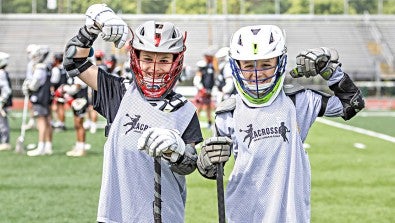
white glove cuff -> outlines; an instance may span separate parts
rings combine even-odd
[[[163,154],[164,157],[174,163],[177,162],[180,157],[184,155],[185,151],[185,143],[181,137],[180,136],[180,132],[179,134],[178,130],[172,129],[170,131],[174,137],[176,141],[176,147],[171,149],[173,150],[170,154],[170,156],[166,155],[168,154]]]
[[[90,32],[96,34],[96,35],[100,33],[103,25],[103,21],[100,21],[100,14],[106,13],[109,12],[115,14],[111,8],[110,8],[105,4],[93,4],[95,5],[91,5],[87,10],[85,14],[87,18],[85,24]]]

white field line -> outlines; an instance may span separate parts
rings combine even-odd
[[[343,124],[333,121],[328,120],[323,118],[317,118],[317,121],[321,123],[325,124],[339,128],[355,132],[366,135],[374,137],[391,142],[395,143],[395,137],[394,137],[380,133],[364,129],[348,125]]]
[[[362,112],[358,113],[358,116],[365,117],[395,117],[395,112],[387,111],[382,111],[376,112],[377,111],[373,112]]]

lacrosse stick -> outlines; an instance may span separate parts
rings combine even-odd
[[[219,223],[225,223],[225,208],[224,195],[223,176],[223,164],[221,163],[217,163],[216,166],[217,171],[216,172],[216,181],[217,191],[218,211],[218,215]],[[216,127],[215,125],[215,130],[213,131],[213,135],[214,137],[218,136]]]
[[[25,152],[24,147],[25,126],[26,122],[28,106],[29,95],[25,95],[24,100],[22,117],[21,132],[21,134],[17,139],[15,147],[15,152],[18,153],[22,154]]]
[[[222,163],[218,163],[216,167],[217,167],[216,184],[217,182],[217,193],[218,207],[218,211],[219,223],[225,223],[225,211],[224,196],[223,177],[223,167]]]
[[[5,118],[6,116],[7,118],[7,114],[3,107],[4,106],[1,106],[0,111],[0,115]]]
[[[155,172],[154,181],[154,190],[155,188],[154,197],[153,211],[154,217],[154,222],[156,223],[160,223],[162,222],[161,217],[161,156],[156,156],[158,157],[154,157],[154,168]]]

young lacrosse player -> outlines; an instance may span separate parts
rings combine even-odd
[[[49,68],[45,61],[48,56],[50,50],[47,45],[33,45],[30,52],[32,64],[32,74],[31,78],[27,77],[24,82],[22,88],[24,95],[29,95],[29,99],[32,104],[33,117],[35,118],[38,131],[38,141],[37,148],[27,152],[27,156],[33,156],[52,155],[53,152],[52,147],[52,137],[51,114],[51,106],[52,98],[50,89],[51,85],[50,79],[51,77],[51,73]]]
[[[326,80],[334,95],[329,95],[303,88],[297,89],[283,86],[285,68],[287,60],[285,36],[279,27],[272,25],[255,25],[241,28],[234,33],[230,43],[230,61],[234,80],[238,94],[220,104],[216,111],[216,121],[217,136],[204,140],[197,162],[199,172],[204,176],[211,179],[216,177],[216,164],[226,162],[232,153],[235,159],[234,166],[227,185],[225,197],[226,217],[229,222],[310,222],[310,194],[311,176],[309,159],[303,145],[310,127],[318,116],[334,117],[339,116],[346,120],[351,118],[364,107],[364,101],[360,91],[354,84],[348,75],[342,71],[336,50],[323,47],[311,49],[302,52],[296,57],[297,67],[290,73],[292,77],[309,77],[319,75]]]
[[[10,128],[7,113],[8,108],[12,106],[12,99],[13,97],[12,92],[11,83],[8,71],[6,69],[10,55],[4,52],[0,52],[0,151],[7,150],[11,150],[10,139]]]
[[[149,21],[142,24],[132,33],[130,59],[134,79],[130,82],[121,77],[113,76],[94,65],[87,59],[93,43],[99,34],[106,41],[114,42],[116,47],[120,48],[125,44],[128,34],[128,27],[125,22],[104,4],[95,4],[88,8],[86,23],[72,39],[67,43],[65,51],[64,66],[70,76],[77,76],[95,90],[94,99],[94,107],[107,121],[106,134],[108,138],[104,148],[103,171],[97,222],[154,222],[153,212],[154,190],[154,157],[161,156],[161,206],[162,222],[184,222],[184,213],[186,198],[186,188],[185,175],[192,173],[196,168],[197,155],[194,146],[203,140],[195,108],[192,103],[182,96],[174,92],[173,88],[181,73],[185,48],[185,37],[172,23]]]

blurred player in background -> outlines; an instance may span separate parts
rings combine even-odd
[[[216,51],[216,47],[209,47],[204,53],[204,59],[197,62],[198,69],[193,80],[194,86],[198,89],[198,93],[195,97],[195,101],[197,106],[197,110],[199,117],[202,110],[205,110],[209,129],[212,123],[211,113],[212,105],[212,90],[214,86],[215,80],[214,57]]]
[[[12,96],[13,98],[11,84],[9,74],[6,69],[10,56],[9,54],[0,51],[0,151],[7,150],[11,150],[10,139],[10,130],[7,113],[8,113],[7,109],[12,106]]]
[[[52,127],[55,129],[60,130],[66,130],[65,121],[65,114],[66,110],[65,105],[65,98],[60,95],[56,94],[61,92],[60,87],[67,83],[68,76],[62,64],[63,60],[63,53],[55,53],[53,57],[52,67],[51,72],[51,77],[52,91],[54,95],[54,102],[55,116],[52,123]]]
[[[237,93],[235,86],[233,82],[232,71],[229,60],[229,47],[222,47],[216,52],[215,56],[215,60],[214,66],[217,74],[215,82],[215,84],[218,88],[219,94],[217,97],[217,103],[218,103],[228,98],[233,94]]]
[[[28,94],[32,107],[33,115],[36,120],[38,132],[38,143],[36,149],[28,151],[26,155],[31,156],[52,155],[52,137],[51,114],[52,95],[50,90],[51,86],[50,77],[51,79],[51,73],[50,69],[45,62],[50,50],[47,45],[36,45],[31,49],[32,74],[31,78],[28,77],[24,82],[22,88],[25,95]]]

